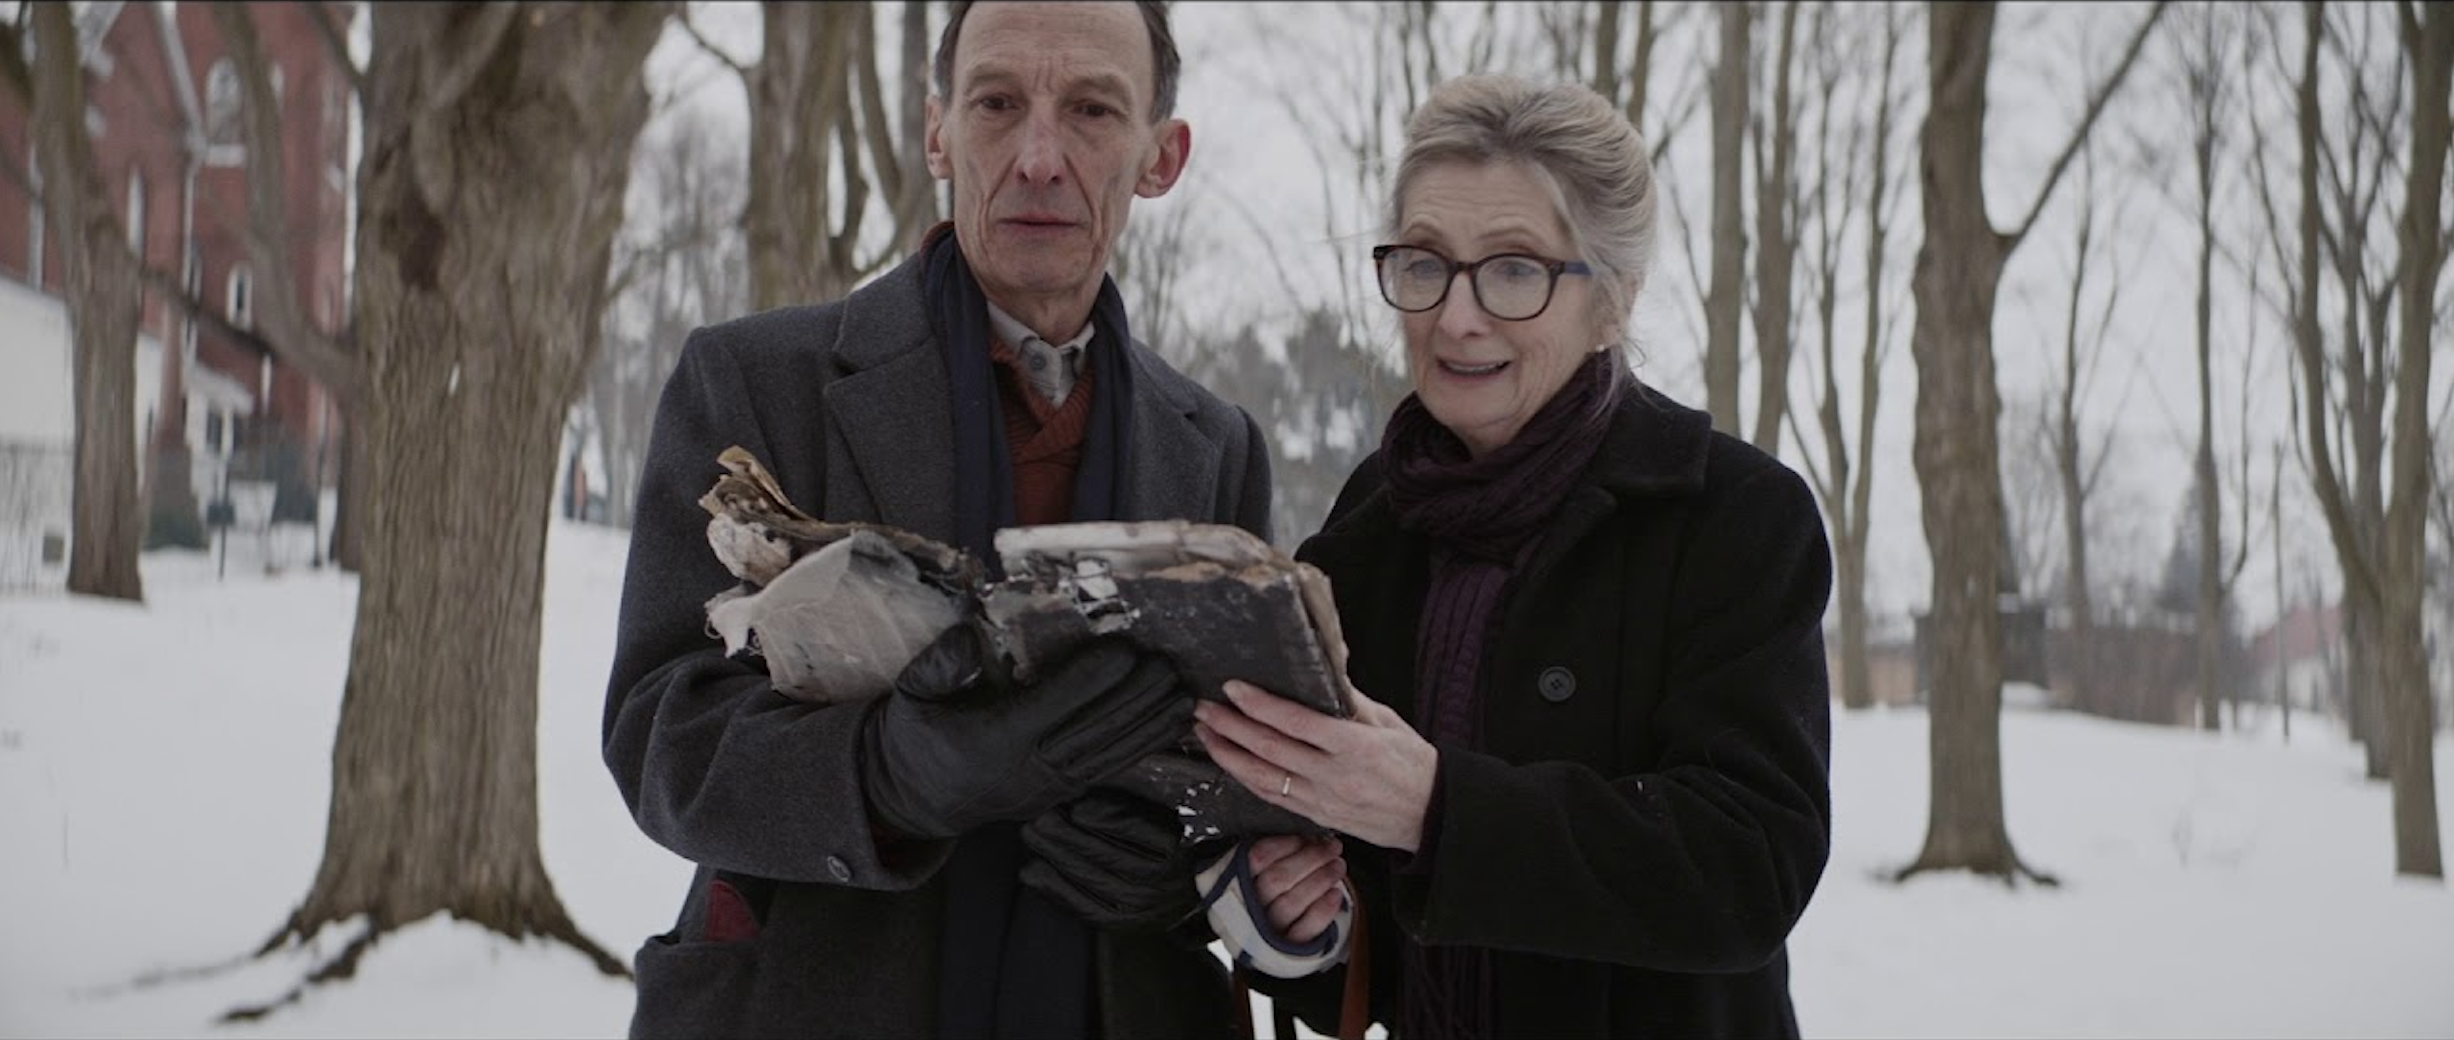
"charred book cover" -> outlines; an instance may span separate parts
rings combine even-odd
[[[977,624],[1013,679],[1026,684],[1093,636],[1117,634],[1170,657],[1195,696],[1222,701],[1224,681],[1241,679],[1336,716],[1352,715],[1343,691],[1344,649],[1326,576],[1237,527],[1181,521],[1095,522],[1008,528],[994,535],[1005,578],[995,581],[965,552],[887,525],[825,522],[794,507],[754,456],[736,446],[719,456],[725,472],[700,502],[710,515],[709,545],[741,583],[708,603],[710,632],[735,656],[762,659],[780,695],[830,703],[886,693],[904,663],[952,624]],[[1225,775],[1189,736],[1176,751],[1150,757],[1113,782],[1178,810],[1187,841],[1318,830],[1316,826],[1256,798]]]

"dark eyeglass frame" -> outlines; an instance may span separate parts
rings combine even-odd
[[[1371,253],[1375,268],[1375,280],[1386,303],[1403,313],[1421,313],[1436,309],[1444,304],[1459,272],[1465,272],[1477,305],[1488,315],[1497,320],[1510,321],[1533,320],[1545,312],[1554,297],[1560,276],[1567,274],[1592,275],[1591,266],[1582,261],[1553,259],[1528,253],[1508,252],[1492,254],[1470,262],[1458,261],[1427,247],[1402,244],[1384,244],[1374,247]],[[1531,313],[1520,316],[1507,316],[1494,311],[1485,300],[1479,274],[1483,266],[1501,260],[1526,260],[1541,266],[1549,274],[1542,301]],[[1448,269],[1442,281],[1440,294],[1425,306],[1413,308],[1403,306],[1392,297],[1386,271],[1388,254],[1401,249],[1427,254],[1446,264]]]

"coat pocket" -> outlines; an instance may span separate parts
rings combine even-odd
[[[635,1038],[742,1036],[760,1031],[751,1016],[760,967],[758,939],[725,942],[681,941],[678,932],[651,937],[635,956],[637,1000],[628,1035]]]

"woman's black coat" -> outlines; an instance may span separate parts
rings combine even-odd
[[[1484,653],[1483,749],[1441,748],[1438,833],[1428,872],[1391,873],[1392,853],[1349,839],[1350,864],[1374,933],[1374,1018],[1392,1024],[1402,995],[1397,929],[1424,943],[1489,947],[1498,1030],[1510,1036],[1795,1036],[1784,944],[1815,888],[1829,852],[1829,695],[1821,626],[1831,584],[1829,544],[1804,482],[1774,458],[1710,428],[1709,417],[1641,387],[1621,402],[1586,480],[1569,495],[1504,602],[1497,639]],[[1399,528],[1374,455],[1348,481],[1324,529],[1298,551],[1332,578],[1357,688],[1415,721],[1416,632],[1429,572],[1426,540]],[[1294,984],[1269,984],[1320,1029],[1332,1026],[1339,972]]]

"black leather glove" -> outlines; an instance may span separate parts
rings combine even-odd
[[[1081,798],[1060,805],[1029,822],[1020,834],[1029,855],[1021,872],[1021,882],[1066,907],[1092,926],[1109,929],[1167,929],[1187,919],[1199,908],[1199,892],[1195,877],[1202,854],[1183,840],[1176,810],[1107,788],[1094,788]]]
[[[1164,656],[1142,652],[1118,636],[1089,642],[1033,685],[1006,685],[982,667],[991,658],[970,625],[961,623],[926,647],[900,673],[894,689],[872,708],[864,734],[862,775],[875,821],[908,838],[954,837],[991,821],[1031,819],[1159,748],[1174,745],[1191,729],[1194,699]]]

